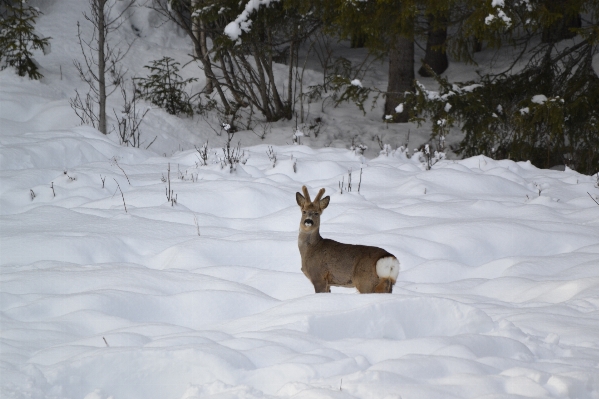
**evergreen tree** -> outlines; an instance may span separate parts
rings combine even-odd
[[[428,27],[425,58],[424,57],[423,63],[431,69],[436,74],[442,74],[448,67],[449,63],[445,47],[448,33],[447,30],[447,16],[439,14],[440,15],[429,14],[427,17],[428,23]],[[423,65],[418,71],[419,75],[425,77],[431,77],[430,73],[428,72],[428,68]]]
[[[367,35],[366,48],[389,55],[390,69],[385,115],[395,108],[394,121],[402,121],[404,116],[399,113],[417,110],[413,120],[431,120],[433,136],[447,135],[451,126],[460,126],[466,136],[455,152],[468,156],[483,154],[499,159],[530,160],[539,167],[549,167],[559,164],[565,164],[584,173],[596,173],[599,163],[599,80],[591,62],[599,52],[599,3],[595,0],[497,0],[481,2],[477,0],[415,0],[395,2],[377,0],[367,1],[333,1],[328,2],[329,25],[336,26],[341,37],[348,37],[359,25]],[[474,62],[473,55],[482,42],[487,49],[502,49],[508,46],[513,49],[509,66],[499,71],[490,69],[476,81],[460,83],[439,79],[441,92],[432,92],[417,84],[415,96],[394,88],[393,80],[401,80],[396,69],[408,71],[407,64],[412,53],[406,44],[401,52],[394,49],[395,41],[422,35],[422,19],[429,22],[428,32],[450,26],[451,35],[434,46],[451,54],[458,60]],[[340,99],[358,99],[358,105],[364,102],[368,89],[353,85]],[[423,72],[433,76],[438,72],[426,64]],[[405,67],[393,68],[400,62],[405,62]],[[566,45],[562,40],[576,37]],[[407,100],[405,106],[395,107]]]
[[[465,136],[455,152],[468,156],[483,154],[496,159],[508,158],[518,161],[529,160],[538,167],[550,167],[564,164],[583,173],[594,174],[599,168],[599,79],[593,67],[593,59],[599,52],[599,4],[595,1],[576,0],[568,3],[567,12],[561,13],[548,6],[549,2],[529,3],[518,1],[510,2],[506,0],[501,6],[478,13],[477,19],[466,20],[466,32],[493,47],[513,45],[518,51],[511,63],[519,62],[525,66],[516,72],[510,66],[503,71],[483,75],[476,81],[461,83],[438,78],[441,88],[440,92],[432,92],[419,85],[415,103],[418,113],[416,119],[423,117],[432,121],[433,136],[448,134],[450,126],[460,126]],[[586,16],[584,23],[577,28],[575,23],[564,33],[564,21],[572,21],[578,14]],[[573,36],[577,36],[575,40],[560,41]]]
[[[405,93],[413,91],[414,75],[414,46],[415,24],[416,17],[420,12],[416,6],[417,0],[376,0],[372,1],[316,0],[317,5],[330,32],[342,38],[353,38],[358,30],[362,35],[361,40],[366,48],[378,55],[389,55],[389,64],[388,85],[385,95],[384,115],[391,115],[394,122],[407,122],[409,115],[407,111],[396,112],[396,108],[399,104],[404,102]],[[355,91],[355,87],[347,86],[350,91]],[[348,96],[344,95],[340,98],[352,97],[351,92]]]
[[[143,98],[147,100],[153,104],[165,109],[169,113],[173,115],[184,114],[189,116],[193,115],[193,111],[189,96],[184,89],[187,84],[198,79],[192,78],[183,80],[179,73],[179,63],[174,61],[172,58],[166,56],[161,59],[153,61],[151,65],[143,67],[150,70],[150,75],[146,78],[138,78],[136,79]]]
[[[577,29],[582,27],[582,23],[579,6],[576,1],[556,0],[544,0],[543,3],[548,12],[555,16],[550,23],[543,27],[542,37],[542,41],[546,43],[554,43],[566,39],[576,37],[576,29]]]
[[[447,67],[446,44],[447,28],[450,22],[447,17],[461,0],[374,0],[370,1],[344,0],[313,0],[330,32],[342,38],[356,38],[356,31],[361,33],[364,46],[375,54],[388,56],[389,64],[388,85],[385,93],[384,117],[393,122],[408,122],[409,113],[406,107],[400,106],[406,101],[406,93],[414,92],[414,47],[416,38],[429,35],[425,62],[441,73]],[[364,92],[348,85],[348,91],[341,96],[342,99],[364,99]]]
[[[414,81],[415,77],[414,70],[414,36],[410,35],[406,36],[402,35],[398,35],[390,46],[389,53],[389,63],[388,84],[384,107],[384,114],[386,119],[388,114],[392,119],[388,121],[399,122],[408,122],[409,118],[408,110],[399,105],[405,103],[406,93],[414,91]]]
[[[8,66],[15,67],[19,76],[23,76],[27,75],[31,79],[38,80],[44,76],[38,71],[38,66],[33,58],[32,50],[40,50],[44,51],[49,44],[50,37],[40,38],[35,32],[35,22],[37,18],[41,13],[37,8],[27,5],[25,0],[20,0],[16,2],[9,2],[5,3],[6,11],[6,16],[0,22],[0,61],[2,64],[1,68],[4,69]]]

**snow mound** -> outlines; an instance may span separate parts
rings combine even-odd
[[[334,340],[352,338],[401,340],[437,336],[452,336],[469,333],[487,333],[493,328],[493,322],[485,313],[476,309],[450,300],[434,298],[402,298],[391,301],[379,302],[365,306],[355,306],[345,311],[337,311],[333,314],[312,316],[309,322],[309,332],[321,338],[328,340]]]

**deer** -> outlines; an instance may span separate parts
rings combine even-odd
[[[301,257],[302,265],[301,270],[312,283],[316,293],[329,293],[331,286],[348,287],[354,287],[361,293],[391,293],[399,272],[400,264],[396,257],[382,248],[371,246],[347,244],[320,237],[320,217],[323,211],[329,206],[330,196],[322,197],[326,190],[322,187],[312,202],[307,188],[303,185],[302,190],[304,195],[296,192],[296,200],[302,212],[299,230],[298,245]]]

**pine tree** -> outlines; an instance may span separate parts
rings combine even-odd
[[[518,161],[530,160],[535,166],[548,168],[557,165],[566,165],[583,173],[597,173],[599,158],[599,77],[593,67],[593,60],[599,52],[599,4],[595,1],[576,0],[568,3],[567,13],[560,13],[546,6],[551,2],[527,3],[506,1],[502,5],[466,18],[463,28],[467,34],[485,42],[489,46],[498,47],[510,45],[515,47],[520,55],[511,61],[514,66],[518,61],[523,65],[517,72],[511,68],[498,72],[488,72],[475,81],[460,83],[437,78],[442,90],[438,92],[428,91],[419,85],[415,103],[409,105],[410,110],[415,105],[419,112],[414,119],[425,118],[431,121],[434,136],[446,136],[451,126],[459,126],[465,135],[455,152],[467,156],[483,154],[496,159],[506,158]],[[578,14],[586,15],[586,24],[580,27],[570,26],[567,36],[563,30],[564,21],[572,20]],[[541,40],[549,31],[558,32],[548,41]],[[563,41],[556,47],[556,41],[576,35],[576,40]]]
[[[2,62],[1,68],[4,69],[8,66],[15,67],[19,76],[23,76],[27,75],[31,79],[40,80],[43,76],[38,70],[38,66],[33,58],[32,50],[40,50],[44,51],[49,45],[50,37],[42,38],[35,33],[35,22],[37,18],[41,13],[37,8],[27,5],[25,0],[19,0],[15,3],[6,3],[6,17],[0,21],[0,62]]]
[[[423,63],[429,67],[438,75],[442,73],[447,69],[449,64],[445,46],[448,34],[447,29],[447,24],[448,20],[446,15],[441,15],[429,14],[427,17],[428,23],[428,27],[425,58],[424,57]],[[428,72],[428,68],[423,65],[418,71],[419,76],[429,77],[432,75]]]
[[[576,1],[558,0],[544,0],[543,3],[548,12],[555,16],[549,24],[543,27],[542,37],[542,41],[546,43],[554,43],[566,39],[576,37],[576,29],[577,29],[582,27],[582,23],[579,6]]]
[[[389,78],[389,85],[387,89],[385,110],[382,116],[387,115],[388,104],[398,102],[394,99],[390,99],[396,94],[400,95],[406,90],[396,90],[407,81],[409,91],[413,78],[413,70],[411,78],[409,73],[413,68],[413,56],[406,74],[404,70],[407,64],[399,62],[410,57],[403,56],[403,51],[413,49],[413,40],[409,40],[412,32],[408,32],[407,37],[399,37],[404,27],[398,17],[402,14],[398,10],[404,2],[385,0],[363,1],[329,0],[310,0],[316,10],[315,14],[320,16],[324,23],[325,32],[341,39],[351,39],[351,47],[364,47],[378,56],[390,53]],[[333,80],[338,89],[344,86],[343,91],[337,101],[352,101],[363,110],[364,102],[368,97],[369,89],[353,83],[355,76],[335,76]]]
[[[381,0],[363,1],[331,0],[313,0],[330,32],[342,38],[354,38],[357,31],[363,34],[364,46],[377,55],[387,55],[389,60],[388,86],[385,92],[384,117],[388,122],[407,122],[409,118],[407,107],[403,107],[407,93],[414,91],[414,53],[415,39],[432,30],[438,37],[440,27],[442,34],[446,32],[448,10],[460,0]],[[433,60],[428,60],[440,69],[446,67],[447,59],[444,53],[445,38],[431,42],[430,52],[435,51],[445,60],[438,63]],[[348,85],[347,91],[339,98],[354,100],[359,97],[360,102],[365,99],[364,92]],[[434,21],[429,27],[426,16]]]
[[[153,104],[165,109],[169,113],[173,115],[184,114],[189,116],[193,115],[193,109],[190,101],[190,97],[184,89],[187,84],[197,80],[194,78],[183,80],[179,73],[179,63],[174,61],[172,58],[166,56],[161,59],[153,61],[151,65],[143,67],[150,70],[150,75],[146,78],[136,78],[143,98],[149,101]]]

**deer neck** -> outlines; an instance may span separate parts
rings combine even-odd
[[[318,243],[322,238],[319,232],[319,228],[317,228],[311,232],[304,232],[300,230],[298,240],[298,245],[301,252]]]

